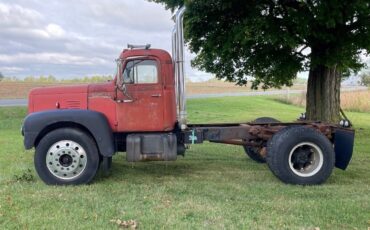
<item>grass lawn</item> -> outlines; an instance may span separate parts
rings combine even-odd
[[[370,222],[370,113],[347,113],[357,128],[355,153],[347,171],[335,170],[327,182],[321,186],[301,186],[285,185],[272,175],[266,164],[258,164],[247,158],[241,147],[208,143],[193,146],[186,153],[185,159],[181,157],[175,162],[128,163],[124,161],[124,154],[120,153],[114,157],[112,175],[104,178],[100,173],[91,185],[62,187],[46,186],[37,176],[33,166],[33,151],[24,151],[20,129],[21,122],[26,113],[25,108],[0,108],[0,229],[117,229],[118,225],[110,220],[136,220],[139,229],[313,229],[317,226],[321,229],[369,229]],[[302,112],[303,108],[282,104],[268,97],[233,97],[231,98],[199,99],[188,101],[189,120],[193,123],[230,122],[247,121],[262,116],[272,116],[284,121],[292,121]]]

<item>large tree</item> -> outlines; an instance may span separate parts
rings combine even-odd
[[[215,0],[152,0],[164,4],[169,8],[173,10],[185,4],[187,8],[185,16],[185,37],[191,50],[197,54],[193,62],[196,67],[214,74],[218,78],[236,82],[241,85],[246,84],[247,80],[251,80],[253,88],[261,87],[265,89],[270,87],[291,86],[293,80],[299,71],[309,71],[306,112],[308,118],[312,120],[335,121],[339,120],[340,100],[340,86],[341,78],[353,71],[357,71],[364,66],[360,57],[361,53],[367,55],[370,50],[370,0]]]

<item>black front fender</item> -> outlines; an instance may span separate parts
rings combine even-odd
[[[22,129],[22,133],[24,134],[24,145],[26,149],[30,149],[36,145],[38,140],[52,127],[63,127],[62,124],[74,124],[78,126],[81,126],[89,132],[96,142],[100,153],[104,156],[112,156],[115,152],[113,133],[105,116],[99,112],[88,110],[50,110],[30,114],[25,118]]]

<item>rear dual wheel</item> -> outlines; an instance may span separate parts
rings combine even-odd
[[[320,184],[326,181],[331,174],[334,167],[335,159],[335,154],[332,144],[326,136],[314,129],[301,126],[293,126],[282,129],[274,135],[268,143],[267,150],[267,155],[266,159],[269,167],[276,177],[286,183],[292,184],[309,185]]]
[[[253,160],[258,163],[266,163],[266,156],[262,154],[262,150],[265,146],[260,147],[244,146],[243,147],[244,149],[246,154]],[[280,123],[280,121],[276,119],[269,117],[260,117],[253,121],[252,123]]]
[[[47,184],[60,185],[72,185],[87,184],[93,179],[97,172],[99,165],[99,155],[97,147],[92,137],[79,129],[67,128],[62,128],[50,132],[43,137],[37,146],[34,161],[36,170],[41,179]]]

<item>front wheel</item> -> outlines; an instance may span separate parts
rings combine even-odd
[[[95,176],[99,166],[99,154],[95,143],[91,136],[80,130],[71,128],[62,128],[50,132],[43,137],[37,146],[34,161],[36,170],[41,179],[47,184],[60,185],[76,185],[89,183]]]
[[[283,182],[292,184],[309,185],[320,184],[326,181],[333,169],[335,161],[335,154],[331,143],[328,138],[316,130],[302,126],[295,126],[282,129],[274,135],[268,143],[267,150],[267,163],[272,172]]]

